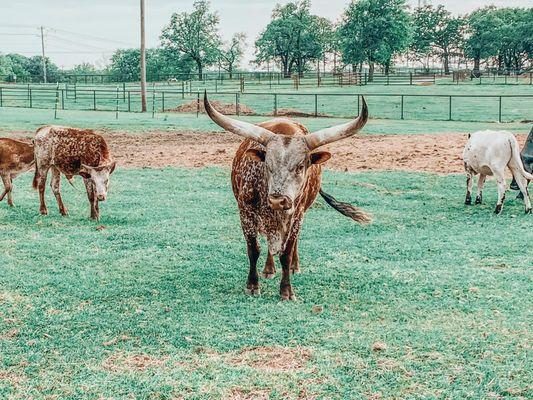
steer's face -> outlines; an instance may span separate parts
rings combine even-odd
[[[93,182],[95,190],[95,195],[98,201],[105,201],[107,197],[107,193],[109,185],[109,178],[115,169],[116,163],[114,162],[108,165],[103,165],[96,167],[92,167],[85,165],[81,165],[80,173],[84,178],[89,179]]]
[[[314,164],[320,164],[328,160],[332,155],[328,152],[315,152],[311,153],[305,141],[302,136],[293,136],[275,135],[266,145],[266,150],[261,150],[251,149],[246,152],[247,156],[258,162],[264,162],[268,188],[268,203],[272,209],[292,213],[294,209],[294,204],[295,200],[302,191],[306,181],[306,175],[309,168]]]

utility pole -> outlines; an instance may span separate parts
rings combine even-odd
[[[47,81],[47,77],[46,62],[45,56],[44,37],[44,28],[42,25],[40,28],[41,36],[42,54],[43,74],[43,81],[46,85]]]
[[[146,101],[146,60],[145,37],[145,0],[140,0],[140,7],[141,29],[141,33],[140,64],[141,94],[141,102],[142,112],[146,112],[147,108]]]

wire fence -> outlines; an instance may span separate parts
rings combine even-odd
[[[148,76],[148,81],[160,83],[165,82],[169,84],[204,85],[209,84],[215,86],[233,85],[248,86],[259,86],[272,88],[281,87],[291,87],[297,90],[301,87],[346,86],[379,85],[397,85],[466,84],[489,85],[493,84],[514,85],[533,85],[533,72],[502,73],[489,71],[476,73],[466,71],[455,71],[448,75],[435,72],[416,72],[374,73],[371,77],[368,72],[348,72],[338,73],[317,71],[286,77],[278,72],[236,72],[232,74],[211,72],[200,75],[196,74],[159,74]],[[101,85],[118,84],[138,82],[138,77],[109,74],[61,74],[56,83],[75,85]],[[22,76],[14,81],[12,76],[0,76],[0,82],[21,83],[41,83],[42,76]]]
[[[489,121],[509,122],[514,121],[533,121],[533,94],[500,95],[434,94],[370,93],[365,95],[372,118],[424,120]],[[210,91],[209,95],[225,113],[239,115],[352,118],[356,116],[360,110],[361,94],[353,93],[305,93],[301,92],[283,93],[261,92],[219,92]],[[127,89],[125,85],[114,89],[74,89],[67,87],[18,87],[10,86],[0,87],[0,107],[13,107],[68,110],[113,111],[117,113],[141,111],[140,91]],[[171,112],[194,113],[198,115],[202,112],[201,99],[203,93],[199,91],[194,92],[182,90],[163,90],[152,86],[148,92],[149,110],[153,112]]]

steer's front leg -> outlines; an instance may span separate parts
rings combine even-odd
[[[283,252],[280,257],[280,262],[282,266],[282,276],[280,286],[280,294],[282,300],[295,300],[295,296],[290,282],[290,276],[295,244],[295,240],[289,240]]]
[[[259,278],[257,268],[257,262],[260,253],[260,249],[258,241],[256,236],[249,236],[246,238],[247,244],[247,249],[250,265],[246,289],[246,293],[250,295],[260,295]]]

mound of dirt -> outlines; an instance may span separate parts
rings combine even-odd
[[[227,115],[236,115],[236,105],[233,103],[223,103],[219,101],[210,101],[211,105],[215,108],[220,112]],[[172,112],[191,113],[197,112],[198,105],[196,100],[181,105],[175,108],[168,110]],[[239,115],[256,115],[255,111],[250,107],[245,104],[241,103],[239,105]],[[200,101],[200,112],[205,114],[205,108],[203,102],[204,101]]]
[[[277,110],[277,112],[276,116],[293,117],[315,117],[315,113],[309,113],[301,111],[296,109],[288,108],[282,108]],[[332,116],[326,114],[318,113],[317,115],[320,117],[330,117]]]

